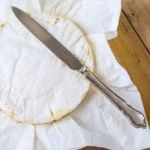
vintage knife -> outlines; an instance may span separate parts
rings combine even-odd
[[[107,97],[121,112],[129,119],[132,124],[133,125],[138,128],[146,128],[147,124],[146,125],[146,120],[143,114],[125,102],[125,100],[124,100],[115,93],[107,86],[104,83],[104,82],[97,78],[92,72],[88,70],[88,68],[81,63],[74,55],[70,52],[56,39],[44,28],[32,18],[26,14],[26,13],[19,9],[13,6],[12,5],[12,9],[15,15],[30,32],[35,35],[36,39],[37,38],[51,51],[60,59],[66,64],[73,70],[79,71],[81,74],[85,75],[85,77]]]

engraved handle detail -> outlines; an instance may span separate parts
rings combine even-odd
[[[81,73],[85,75],[86,78],[102,92],[103,92],[104,95],[108,97],[108,98],[122,113],[129,119],[133,126],[137,127],[138,128],[146,128],[147,124],[146,126],[146,121],[144,115],[140,112],[125,102],[125,100],[124,100],[116,94],[109,88],[99,79],[91,72],[85,67],[83,67],[80,71]]]

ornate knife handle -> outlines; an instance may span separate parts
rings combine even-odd
[[[99,79],[90,71],[84,66],[80,71],[83,75],[84,74],[87,79],[102,92],[103,92],[104,95],[119,109],[129,120],[132,124],[134,126],[137,128],[146,128],[147,124],[146,126],[146,121],[144,115],[140,112],[125,102],[125,100],[124,100],[115,93],[109,88]]]

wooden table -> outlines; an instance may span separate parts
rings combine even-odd
[[[118,34],[119,34],[117,38],[110,41],[109,40],[109,44],[112,49],[112,50],[118,61],[128,72],[133,82],[137,87],[141,94],[148,121],[150,125],[150,15],[149,17],[150,11],[150,1],[146,0],[140,1],[142,0],[123,0],[123,7],[120,21],[118,29]],[[84,150],[105,150],[101,148],[88,147],[83,149]]]

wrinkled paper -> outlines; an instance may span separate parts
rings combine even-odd
[[[150,147],[150,133],[149,129],[138,129],[133,127],[130,123],[109,101],[101,92],[91,88],[86,97],[76,110],[62,119],[51,124],[43,125],[33,125],[17,123],[2,112],[0,112],[0,150],[23,150],[61,150],[78,149],[87,146],[105,147],[105,148],[118,150],[123,149],[128,150],[141,149]],[[86,0],[1,0],[0,11],[0,24],[5,23],[11,12],[10,7],[12,5],[17,6],[22,9],[28,11],[39,12],[56,13],[66,17],[66,18],[71,19],[74,23],[80,27],[85,34],[93,50],[95,58],[95,73],[109,85],[113,90],[130,104],[144,113],[144,110],[139,92],[132,82],[126,71],[119,65],[111,51],[110,47],[108,46],[107,39],[114,38],[117,34],[116,30],[120,13],[120,0],[92,0],[94,1]],[[1,31],[0,34],[4,34]]]

